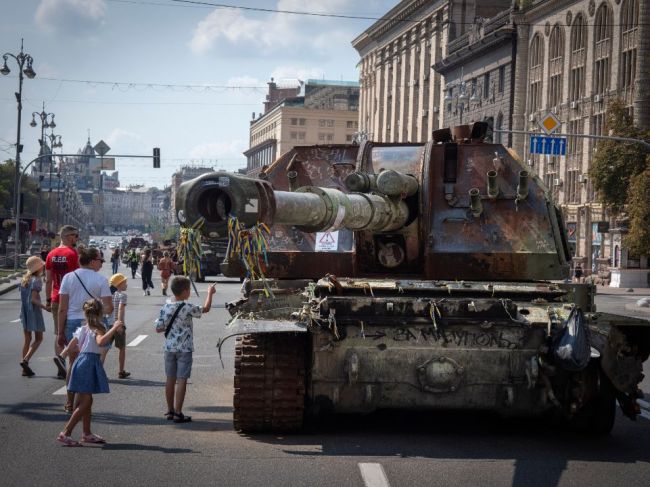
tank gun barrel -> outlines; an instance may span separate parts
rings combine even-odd
[[[293,225],[304,231],[313,232],[342,228],[380,232],[397,230],[409,222],[409,209],[402,197],[417,192],[417,181],[410,181],[411,176],[399,174],[394,171],[387,171],[382,183],[391,194],[386,194],[379,191],[371,193],[345,193],[337,189],[312,186],[292,187],[292,191],[276,191],[268,181],[223,172],[212,173],[182,184],[177,198],[178,217],[182,224],[191,224],[201,216],[205,219],[208,230],[215,229],[217,234],[224,234],[228,216],[234,216],[247,225],[263,222],[269,225]]]

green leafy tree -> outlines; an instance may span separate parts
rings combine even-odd
[[[649,256],[650,252],[650,156],[646,160],[646,169],[641,173],[632,178],[629,190],[629,196],[626,209],[629,216],[630,228],[629,232],[626,236],[624,242],[633,254],[640,255],[644,254]]]
[[[590,170],[591,179],[602,203],[618,213],[623,210],[628,200],[632,179],[643,172],[647,165],[646,159],[650,152],[646,145],[606,140],[598,143],[596,152]],[[623,103],[617,100],[609,103],[607,109],[606,127],[612,135],[621,137],[640,138],[650,135],[641,133],[634,125]]]
[[[0,217],[5,216],[12,215],[15,204],[14,179],[15,175],[15,164],[13,160],[8,160],[0,165]],[[47,200],[43,197],[39,198],[37,182],[25,176],[22,180],[21,187],[23,195],[23,214],[33,216],[37,213],[37,207],[39,200],[41,205],[41,215],[44,215],[47,207]]]

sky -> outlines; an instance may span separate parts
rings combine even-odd
[[[277,13],[281,10],[379,18],[397,4],[397,0],[227,0],[190,3],[176,0],[0,0],[0,53],[19,54],[22,37],[25,52],[32,56],[36,78],[24,80],[21,139],[24,149],[20,159],[26,163],[39,154],[40,127],[29,127],[33,111],[55,113],[55,135],[61,135],[63,153],[76,153],[89,139],[93,145],[103,139],[111,148],[109,154],[151,155],[153,147],[161,147],[161,169],[153,169],[151,159],[116,159],[116,165],[122,186],[134,184],[162,187],[170,184],[172,173],[185,164],[204,165],[231,172],[245,166],[243,151],[248,148],[249,123],[253,112],[261,113],[270,77],[280,83],[298,79],[358,80],[358,55],[350,43],[375,21]],[[14,93],[18,90],[17,63],[9,58],[10,75],[0,76],[0,161],[15,157],[17,105]],[[271,12],[211,6],[205,3],[276,10]]]

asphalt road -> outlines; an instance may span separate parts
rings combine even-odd
[[[338,416],[295,436],[261,435],[250,437],[237,434],[232,427],[232,385],[234,340],[223,346],[223,369],[215,346],[224,329],[228,316],[222,305],[240,294],[237,280],[219,279],[212,311],[195,322],[195,352],[193,373],[186,400],[185,413],[193,416],[194,422],[180,426],[164,420],[162,337],[154,332],[152,324],[164,299],[157,288],[153,296],[143,296],[138,281],[129,281],[127,316],[127,344],[144,335],[138,345],[127,348],[127,369],[133,374],[128,380],[117,380],[117,354],[111,350],[106,365],[112,393],[95,396],[93,430],[108,440],[107,445],[64,448],[54,441],[68,417],[63,410],[62,381],[56,379],[52,359],[53,341],[51,317],[46,316],[47,337],[31,363],[37,375],[30,379],[22,377],[18,366],[22,336],[18,315],[19,304],[17,290],[0,297],[0,472],[2,485],[101,485],[284,486],[394,486],[503,485],[525,486],[586,485],[648,485],[650,477],[650,422],[642,418],[634,423],[619,415],[612,435],[605,438],[582,437],[545,424],[527,420],[502,420],[489,415],[432,412],[418,413],[384,412],[367,416]],[[627,297],[597,297],[601,312],[626,305]],[[197,285],[202,298],[191,300],[202,303],[208,283]],[[105,264],[104,274],[110,274],[110,266]],[[647,378],[643,385],[650,390]]]

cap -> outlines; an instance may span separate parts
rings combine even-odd
[[[26,262],[26,266],[29,272],[33,274],[34,273],[40,269],[42,269],[45,264],[45,262],[38,256],[32,256],[28,258]]]
[[[126,276],[120,273],[117,273],[112,276],[109,280],[110,285],[116,287],[127,280]]]

